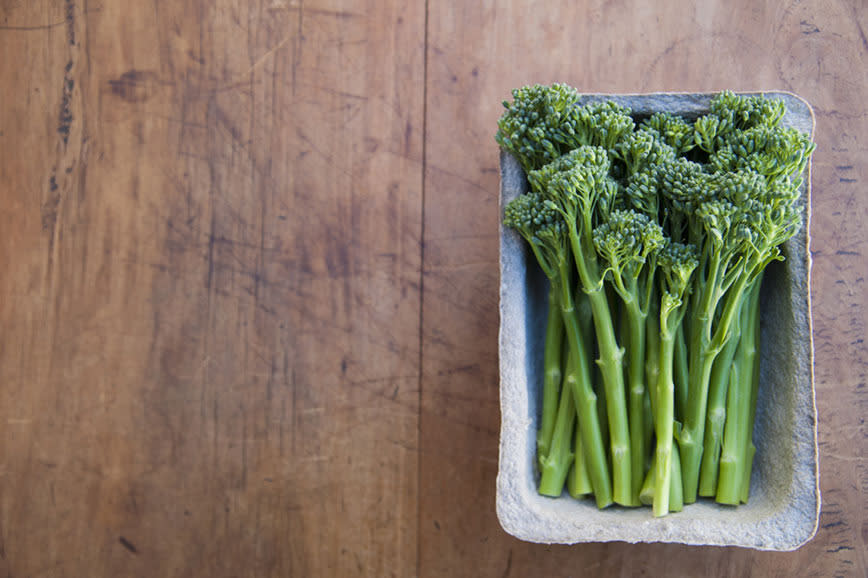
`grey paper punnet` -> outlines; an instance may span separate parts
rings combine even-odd
[[[784,245],[785,261],[773,263],[767,270],[762,290],[762,314],[761,380],[755,426],[756,457],[754,463],[749,504],[733,508],[704,499],[686,506],[682,512],[654,519],[649,508],[610,507],[599,511],[592,500],[576,501],[566,494],[556,499],[540,496],[536,490],[535,446],[546,313],[547,283],[522,239],[513,231],[500,227],[500,388],[502,417],[496,506],[500,523],[507,532],[523,540],[542,543],[571,543],[612,541],[641,542],[672,542],[697,545],[732,545],[765,550],[792,551],[811,539],[816,532],[820,509],[809,275],[810,177],[808,173],[803,197],[805,225],[799,234]],[[660,110],[694,119],[707,111],[712,94],[651,94],[647,95],[588,95],[585,100],[612,100],[643,116]],[[504,152],[501,156],[501,207],[528,189],[525,175],[516,160]],[[785,100],[787,111],[783,123],[812,135],[814,122],[811,108],[805,101],[790,93],[772,92],[765,96]]]

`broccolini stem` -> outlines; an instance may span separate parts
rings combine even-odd
[[[569,387],[563,387],[558,405],[553,434],[549,453],[541,461],[541,477],[538,490],[540,494],[553,497],[559,497],[562,493],[568,472],[573,462],[570,445],[576,415],[573,398],[573,389]],[[575,377],[576,363],[571,352],[567,358],[566,381]]]
[[[597,363],[601,371],[605,390],[608,418],[613,477],[613,496],[616,503],[627,506],[639,505],[634,499],[632,488],[630,438],[627,415],[627,408],[622,364],[624,350],[617,345],[611,316],[605,291],[598,289],[587,293],[593,313],[593,317],[600,354]]]
[[[692,352],[696,345],[704,345],[703,349],[707,348],[707,344],[711,339],[712,324],[717,303],[720,297],[718,285],[722,276],[721,271],[723,265],[719,249],[711,249],[707,265],[707,275],[704,281],[697,279],[696,284],[696,301],[690,305],[693,315],[691,317],[692,326],[690,332]],[[692,380],[689,386],[693,386]],[[694,391],[690,391],[691,396]]]
[[[656,481],[656,452],[653,452],[651,458],[650,467],[643,479],[643,483],[639,495],[640,503],[647,506],[652,506]]]
[[[568,491],[573,498],[580,498],[592,492],[593,491],[592,484],[586,462],[584,452],[581,436],[581,427],[576,427],[574,433],[574,443],[573,447],[574,459],[573,465],[568,475],[567,484]]]
[[[672,448],[671,461],[672,465],[671,474],[669,500],[669,512],[680,512],[683,508],[683,495],[681,471],[681,464],[679,454],[678,446],[673,444]],[[640,493],[640,502],[644,505],[653,506],[654,495],[656,486],[657,466],[657,457],[655,451],[651,457],[651,462],[650,467],[645,477]]]
[[[686,413],[688,392],[688,358],[684,324],[680,324],[675,337],[674,367],[673,371],[675,387],[676,420],[683,421]],[[684,316],[689,318],[689,313]]]
[[[591,306],[599,351],[597,362],[602,374],[607,408],[614,485],[613,490],[613,498],[616,503],[627,506],[639,505],[634,499],[632,488],[630,438],[628,426],[627,407],[622,363],[624,352],[618,345],[615,335],[612,316],[604,285],[601,278],[593,247],[591,238],[584,239],[579,236],[575,222],[568,222],[568,227],[573,255],[582,285]]]
[[[750,274],[752,267],[743,269],[737,280],[727,292],[722,306],[722,310],[709,347],[715,356],[719,353],[729,338],[732,331],[733,322],[738,319],[742,312],[742,306],[750,285]]]
[[[721,263],[719,251],[711,251],[703,256],[707,263],[707,268],[700,266],[699,271],[706,270],[705,282],[697,282],[691,305],[691,312],[689,334],[690,339],[687,389],[685,407],[682,415],[683,427],[678,440],[681,453],[684,503],[695,503],[704,431],[707,397],[707,387],[714,357],[709,350],[709,343],[711,339],[711,326],[718,298],[716,286]]]
[[[558,294],[558,289],[555,283],[550,283],[548,298],[548,311],[544,355],[544,371],[541,424],[537,437],[537,455],[540,460],[545,459],[548,454],[552,439],[558,402],[559,391],[562,379],[562,357],[564,334],[564,324]]]
[[[745,429],[747,412],[741,412],[740,408],[748,409],[749,401],[749,392],[741,378],[744,373],[740,360],[735,360],[730,375],[730,390],[727,397],[728,418],[726,422],[722,454],[720,460],[720,475],[716,498],[717,503],[733,505],[738,505],[740,500],[741,480],[741,471],[744,461],[740,451],[744,448]]]
[[[731,334],[724,347],[715,359],[710,378],[703,453],[701,463],[698,495],[705,497],[714,497],[717,488],[719,460],[727,413],[727,391],[730,380],[729,375],[740,337],[740,315],[736,315],[733,321]]]
[[[629,420],[630,450],[632,479],[633,503],[638,504],[639,493],[641,488],[646,457],[650,441],[645,438],[644,412],[644,405],[646,392],[644,371],[645,361],[645,315],[641,310],[636,301],[629,302],[625,301],[622,306],[627,318],[627,345],[629,397],[628,416]]]
[[[695,354],[691,352],[689,388],[689,396],[684,424],[678,440],[681,452],[684,501],[687,505],[696,501],[701,456],[702,452],[707,398],[707,387],[714,359],[714,355],[708,352],[697,351]]]
[[[701,463],[711,370],[715,359],[728,338],[733,318],[738,314],[741,300],[749,276],[744,272],[727,292],[721,313],[712,336],[711,326],[721,294],[719,283],[721,279],[721,261],[715,252],[711,254],[708,286],[704,287],[698,307],[692,310],[694,326],[691,330],[691,348],[689,364],[688,393],[689,398],[679,443],[681,450],[684,502],[688,504],[696,501]]]
[[[569,494],[575,498],[594,492],[587,461],[586,452],[582,439],[581,426],[577,425],[574,436],[574,463],[567,480]],[[583,292],[577,291],[575,299],[575,304],[582,342],[589,347],[592,343],[591,310]],[[599,447],[605,448],[604,441]],[[577,404],[576,412],[580,411]],[[594,415],[600,415],[597,411]],[[591,352],[585,351],[586,355]]]
[[[720,503],[736,505],[740,502],[743,494],[744,474],[748,461],[752,424],[750,419],[752,398],[752,390],[755,386],[755,370],[757,355],[755,326],[758,319],[758,283],[754,282],[747,294],[748,305],[742,310],[742,322],[746,328],[739,343],[734,369],[732,373],[737,381],[737,391],[727,399],[727,419],[720,465],[720,477],[717,488],[716,500]]]
[[[656,385],[658,381],[660,370],[659,366],[660,360],[659,346],[660,342],[659,337],[660,330],[659,305],[652,301],[646,321],[646,333],[647,337],[646,350],[645,378],[648,385],[648,391],[650,395],[651,415],[656,415]]]
[[[684,504],[683,499],[682,472],[681,467],[680,452],[677,446],[673,444],[672,453],[672,475],[670,487],[669,512],[681,512]]]
[[[674,332],[661,326],[660,343],[660,373],[656,387],[656,412],[655,429],[657,438],[655,454],[655,482],[653,500],[653,514],[658,517],[666,515],[669,511],[669,505],[672,463],[672,452],[674,428],[674,393],[673,370],[674,348]]]
[[[649,462],[650,458],[652,444],[654,437],[654,430],[655,426],[651,403],[651,390],[656,387],[656,380],[653,384],[646,386],[643,401],[644,426],[643,431],[646,446],[649,450],[644,457],[645,458],[642,471],[646,471],[650,466]]]
[[[583,336],[571,288],[567,282],[562,282],[560,299],[567,341],[570,349],[567,359],[575,359],[576,370],[565,379],[564,387],[571,387],[582,438],[582,446],[597,505],[600,509],[612,504],[612,485],[597,410],[597,397],[593,390],[586,346]],[[562,264],[561,279],[569,279],[567,264]]]
[[[655,459],[656,481],[652,503],[654,516],[663,516],[672,511],[679,511],[683,505],[680,460],[676,468],[679,449],[674,442],[676,436],[674,371],[676,338],[686,313],[685,298],[689,280],[698,265],[695,247],[672,242],[659,254],[659,263],[663,272],[662,296],[659,300],[659,376],[653,387],[655,403],[655,428],[656,436]]]
[[[608,420],[608,415],[605,391],[603,384],[603,379],[600,367],[595,363],[592,369],[594,391],[597,396],[597,411],[602,439],[604,447],[609,447],[610,440]]]
[[[753,432],[760,377],[760,295],[763,272],[759,272],[750,296],[750,312],[748,318],[748,326],[747,331],[752,331],[754,344],[753,349],[753,360],[748,359],[744,362],[752,364],[752,374],[749,415],[746,426],[747,432],[747,447],[746,451],[744,473],[742,481],[741,501],[746,504],[749,497],[751,476],[753,459],[756,452],[756,448],[753,442]],[[743,351],[747,353],[752,348],[746,347]]]

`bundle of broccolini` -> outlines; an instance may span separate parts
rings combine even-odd
[[[565,485],[573,497],[593,493],[598,506],[650,504],[659,517],[705,495],[732,506],[747,501],[754,447],[751,438],[758,384],[759,290],[765,266],[782,258],[779,246],[797,232],[801,224],[800,177],[815,146],[808,136],[780,125],[785,109],[782,101],[723,92],[712,100],[709,113],[692,122],[661,112],[638,122],[627,109],[610,102],[580,105],[580,95],[566,84],[518,88],[500,120],[496,141],[521,163],[531,189],[505,206],[504,223],[525,238],[550,284],[540,427],[537,442],[541,494],[560,497]]]

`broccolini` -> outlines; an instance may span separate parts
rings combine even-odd
[[[530,191],[506,205],[503,222],[525,239],[550,285],[540,425],[537,442],[541,494],[558,497],[566,484],[573,497],[592,492],[598,506],[652,504],[655,517],[677,510],[703,495],[729,505],[747,501],[754,446],[751,437],[758,384],[759,288],[766,265],[782,258],[781,244],[798,232],[802,218],[801,176],[815,147],[808,136],[780,124],[786,111],[781,100],[722,92],[711,100],[708,113],[694,120],[659,112],[647,117],[634,117],[630,110],[611,102],[588,102],[568,85],[530,86],[515,90],[498,124],[497,143],[516,158],[527,175]]]

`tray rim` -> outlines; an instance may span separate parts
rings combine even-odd
[[[501,432],[496,505],[498,518],[505,531],[520,539],[534,542],[567,544],[611,541],[680,543],[690,545],[706,545],[737,546],[770,551],[793,551],[814,538],[818,528],[821,499],[819,480],[819,458],[817,428],[817,411],[814,369],[815,354],[814,347],[811,285],[813,264],[810,250],[812,205],[811,161],[809,161],[804,178],[805,212],[805,226],[804,245],[799,247],[805,253],[800,262],[804,262],[806,290],[804,295],[806,310],[809,397],[803,401],[797,392],[794,407],[797,413],[806,411],[812,424],[810,461],[812,468],[814,509],[811,513],[811,529],[799,525],[800,534],[785,542],[769,543],[753,540],[743,540],[721,536],[719,540],[704,534],[695,538],[679,529],[679,525],[672,515],[656,520],[651,517],[639,524],[630,523],[628,531],[617,533],[576,532],[570,539],[550,539],[527,530],[526,524],[516,523],[516,514],[529,513],[516,510],[516,504],[505,498],[510,482],[504,479],[504,428],[515,426],[508,421],[507,400],[504,395],[504,274],[506,267],[504,251],[508,235],[516,235],[500,226],[499,258],[500,274],[500,328],[499,335],[501,414]],[[682,98],[687,102],[709,100],[720,91],[708,92],[593,93],[581,94],[583,100],[621,99],[658,99],[662,97]],[[792,98],[802,105],[810,121],[810,136],[816,134],[816,119],[813,109],[808,101],[795,93],[784,90],[754,90],[750,91],[733,91],[737,94],[776,96]],[[523,175],[517,162],[505,151],[500,152],[501,181],[499,208],[502,214],[504,199],[504,177],[507,171],[517,170]],[[794,462],[804,456],[794,456]],[[798,422],[798,414],[792,420]]]

